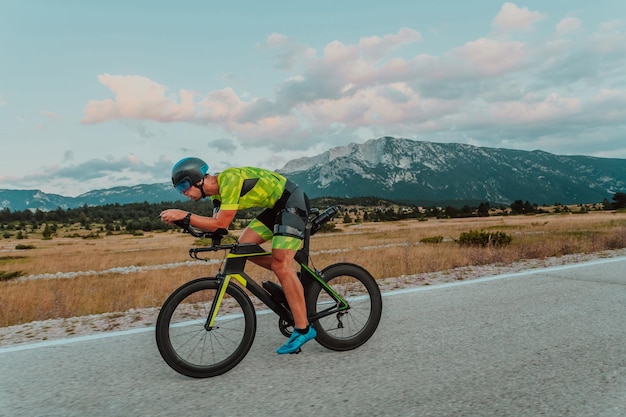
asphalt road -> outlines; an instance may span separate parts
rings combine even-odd
[[[220,377],[199,380],[182,377],[166,366],[159,356],[152,331],[108,334],[100,338],[89,338],[17,348],[0,348],[0,416],[21,417],[48,416],[126,416],[401,416],[598,416],[603,417],[626,416],[626,257],[470,281],[385,294],[383,319],[377,332],[368,343],[354,351],[340,353],[330,351],[311,341],[300,355],[277,356],[274,351],[284,340],[275,326],[276,318],[268,314],[260,316],[256,340],[247,357],[234,370]]]

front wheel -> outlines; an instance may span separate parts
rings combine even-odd
[[[252,302],[245,292],[234,284],[229,284],[220,305],[214,326],[208,331],[205,326],[213,301],[216,297],[220,282],[213,278],[201,278],[185,284],[176,290],[165,302],[159,313],[156,325],[156,340],[159,351],[166,363],[174,370],[184,375],[197,378],[217,376],[230,370],[243,359],[251,347],[256,332],[256,318]]]
[[[340,263],[331,265],[324,269],[321,274],[323,279],[333,291],[340,295],[350,305],[347,309],[334,312],[311,323],[317,332],[316,340],[322,345],[330,349],[340,351],[350,350],[359,347],[373,335],[379,323],[382,313],[382,299],[379,287],[369,272],[360,266],[348,263]],[[308,316],[311,317],[333,308],[337,305],[336,301],[324,287],[318,282],[314,282],[307,293],[306,298]]]

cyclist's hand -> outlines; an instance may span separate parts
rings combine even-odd
[[[180,221],[184,219],[188,212],[183,210],[175,209],[166,209],[160,213],[160,217],[163,222],[170,224],[175,224],[175,222]]]

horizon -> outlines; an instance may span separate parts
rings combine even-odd
[[[63,198],[73,199],[82,198],[92,199],[94,195],[99,196],[100,194],[109,193],[112,195],[124,195],[130,189],[135,187],[154,186],[163,187],[165,192],[171,191],[174,195],[180,196],[175,190],[168,178],[168,180],[157,182],[147,182],[124,185],[114,185],[108,188],[101,188],[89,190],[80,194],[71,196],[58,193],[50,193],[40,189],[12,189],[0,188],[0,193],[5,192],[22,192],[41,193],[47,196],[57,196]],[[626,162],[626,158],[607,158],[582,155],[567,155],[549,154],[553,157],[581,157],[585,158],[615,160]],[[415,141],[411,139],[388,137],[373,139],[369,141],[382,141],[386,139],[420,143],[436,143],[427,141]],[[468,147],[491,149],[494,153],[504,149],[510,151],[513,149],[507,148],[495,148],[479,147],[475,145],[459,144]],[[443,200],[458,201],[477,201],[481,200],[480,198],[468,197],[461,198],[457,200],[451,200],[447,197]],[[345,155],[343,152],[330,152],[330,162],[338,157]],[[302,170],[297,170],[293,171],[289,170],[283,174],[289,177],[298,175]],[[538,151],[512,150],[521,153],[528,153],[530,158],[530,154]],[[460,145],[457,143],[438,143],[442,145],[444,150],[446,145]],[[317,196],[314,198],[340,198],[342,197],[324,196]],[[306,172],[310,163],[307,162],[302,169]],[[402,198],[395,197],[390,199],[400,201]],[[317,156],[304,158],[315,160]],[[532,198],[523,197],[524,200],[532,200]],[[491,203],[503,204],[492,200]],[[8,204],[9,200],[5,200],[4,204]],[[316,164],[318,167],[320,163],[319,159]],[[365,144],[356,144],[356,146],[362,146]],[[353,198],[364,197],[360,195]],[[285,168],[291,164],[287,163]],[[297,162],[297,159],[290,162]],[[601,201],[596,201],[593,203],[598,203]],[[119,192],[113,191],[118,189]],[[610,196],[607,194],[606,199]],[[431,200],[434,201],[442,201],[440,200]],[[445,151],[442,155],[446,155]],[[180,201],[184,201],[183,197]],[[588,200],[585,204],[589,204]],[[219,174],[217,172],[212,174]]]
[[[169,185],[171,181],[169,178],[165,180],[157,182],[140,183],[120,185],[112,185],[109,187],[93,189],[74,195],[68,195],[45,191],[45,190],[33,188],[29,189],[24,189],[0,188],[0,191],[34,191],[41,192],[47,195],[57,195],[63,197],[76,198],[89,193],[94,192],[105,191],[117,188],[130,188],[145,185],[162,185],[164,184]],[[427,142],[443,144],[461,144],[457,142],[451,142],[447,143],[427,141],[420,141],[404,138],[394,138],[418,142]],[[572,156],[595,157],[590,155],[566,155],[552,154],[559,156]],[[597,157],[603,159],[613,159],[626,160],[626,158]],[[387,136],[371,139],[368,140],[378,140]],[[318,155],[312,155],[304,158],[312,158]],[[525,152],[542,151],[540,150],[529,150]],[[293,161],[293,160],[286,162],[283,167]],[[472,145],[468,146],[474,146],[481,147],[483,146]],[[502,148],[511,150],[513,148]],[[355,143],[353,143],[346,145],[341,146],[347,146]],[[274,169],[275,171],[281,169]],[[326,151],[325,152],[330,151],[330,149]]]

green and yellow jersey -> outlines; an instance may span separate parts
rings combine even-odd
[[[217,200],[221,202],[220,210],[239,210],[256,207],[263,208],[272,208],[281,197],[283,193],[287,179],[281,175],[271,171],[260,168],[252,167],[233,167],[225,170],[218,174],[219,194],[211,196],[211,200]]]

